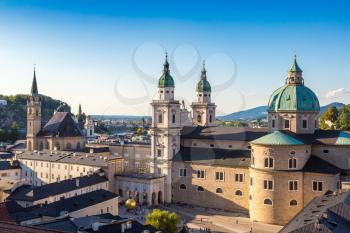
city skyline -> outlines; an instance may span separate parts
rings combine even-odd
[[[36,64],[39,92],[70,104],[76,113],[79,103],[87,114],[107,114],[149,115],[150,111],[149,103],[155,95],[157,80],[161,75],[165,50],[169,52],[171,73],[175,80],[175,94],[179,100],[185,99],[188,105],[195,100],[196,83],[199,79],[202,60],[205,60],[209,80],[213,87],[213,99],[218,106],[218,116],[261,105],[266,105],[270,94],[284,83],[288,70],[291,66],[293,54],[297,54],[298,61],[304,72],[305,84],[316,92],[322,105],[336,101],[348,103],[350,85],[346,81],[350,68],[346,65],[350,62],[349,47],[350,35],[349,31],[350,17],[345,14],[350,5],[344,1],[329,8],[327,2],[313,3],[294,2],[297,6],[290,15],[288,4],[280,3],[267,6],[255,2],[251,4],[223,3],[215,5],[207,2],[198,2],[185,5],[167,3],[162,5],[148,4],[108,3],[104,5],[91,1],[94,7],[86,7],[79,1],[70,4],[60,5],[54,2],[34,1],[27,5],[20,1],[0,1],[0,26],[2,33],[0,37],[0,81],[8,85],[0,90],[0,94],[29,94],[34,64]],[[224,89],[221,85],[232,78],[233,82]],[[182,75],[190,71],[190,75]]]

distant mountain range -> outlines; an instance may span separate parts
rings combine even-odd
[[[267,106],[260,106],[258,107],[257,107],[246,110],[233,113],[223,116],[219,116],[218,119],[226,121],[237,120],[251,120],[262,119],[267,117]],[[330,107],[333,106],[337,108],[342,108],[345,104],[337,102],[335,102],[321,107],[321,114],[325,111]]]

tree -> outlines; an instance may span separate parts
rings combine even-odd
[[[136,133],[138,135],[143,135],[144,133],[144,129],[142,128],[137,128]]]
[[[350,130],[350,105],[346,105],[348,106],[344,106],[340,111],[340,113],[335,123],[337,129],[342,130]]]
[[[323,129],[335,129],[335,122],[336,122],[338,118],[339,112],[337,108],[333,106],[332,106],[328,108],[326,112],[324,112],[320,119],[320,128]]]
[[[176,233],[177,231],[178,225],[180,224],[181,220],[180,216],[175,213],[170,213],[169,211],[157,209],[154,209],[153,211],[146,216],[146,224],[148,224],[152,226],[158,230],[164,230],[171,233]]]
[[[10,131],[8,136],[8,140],[13,142],[19,139],[19,127],[17,123],[15,122],[14,122],[11,124]]]

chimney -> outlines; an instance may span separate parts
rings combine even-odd
[[[80,183],[79,182],[79,178],[76,178],[76,187],[79,187]]]

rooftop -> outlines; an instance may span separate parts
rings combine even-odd
[[[17,159],[37,160],[40,161],[56,162],[83,165],[99,167],[106,167],[108,160],[118,159],[120,156],[113,155],[103,156],[98,153],[87,153],[79,152],[57,151],[51,151],[45,150],[43,151],[34,152],[30,151],[26,151],[18,155],[17,154]]]
[[[307,232],[314,233],[325,232],[323,233],[340,232],[350,232],[350,197],[349,192],[334,194],[329,192],[323,196],[317,197],[315,198],[302,210],[285,226],[281,229],[280,233],[302,233]]]
[[[36,186],[24,185],[18,188],[13,192],[12,191],[11,195],[7,198],[11,200],[22,201],[35,201],[43,199],[60,194],[68,192],[85,187],[109,181],[105,176],[101,176],[97,174],[92,175],[84,176],[53,183],[40,186]],[[77,183],[79,184],[77,187]]]
[[[287,134],[285,134],[279,131],[275,131],[275,132],[269,134],[255,140],[251,142],[252,144],[261,145],[274,145],[278,146],[289,145],[304,145],[304,143],[298,140]]]
[[[20,168],[18,161],[17,162],[18,164],[17,165],[12,163],[11,161],[0,161],[0,171],[3,170],[17,169],[21,169]]]
[[[12,218],[19,222],[36,218],[43,216],[58,217],[62,215],[65,211],[69,213],[95,205],[112,199],[117,197],[117,195],[111,192],[102,189],[80,195],[65,199],[42,206],[34,206],[26,208],[23,208],[17,212],[12,212],[11,215]]]

